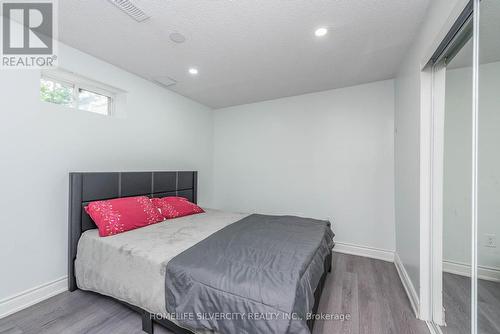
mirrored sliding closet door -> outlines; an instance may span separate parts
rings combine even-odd
[[[500,234],[500,0],[472,0],[465,9],[456,25],[454,34],[440,57],[435,61],[434,72],[439,88],[433,90],[437,101],[444,100],[444,117],[434,115],[434,122],[443,122],[443,127],[437,126],[438,135],[442,130],[442,298],[438,298],[434,306],[438,309],[444,309],[444,313],[437,312],[434,321],[440,323],[443,334],[500,334],[500,249],[498,241]]]
[[[444,334],[471,334],[471,323],[472,251],[473,243],[471,235],[472,229],[472,155],[472,129],[473,79],[473,58],[472,17],[470,17],[464,27],[454,40],[438,66],[445,66],[445,94],[443,152],[443,245],[442,304],[445,311],[444,315],[446,326],[441,327]]]
[[[479,8],[480,12],[478,40],[479,44],[478,73],[478,111],[477,134],[477,229],[476,245],[477,259],[477,334],[500,334],[500,250],[497,237],[500,237],[500,0],[481,0]]]

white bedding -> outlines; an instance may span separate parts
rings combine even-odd
[[[239,220],[249,215],[207,209],[205,213],[169,220],[156,224],[108,237],[99,237],[97,230],[90,230],[83,233],[78,244],[77,257],[75,263],[75,271],[77,284],[80,289],[92,291],[118,299],[139,307],[153,313],[165,313],[165,268],[168,262],[175,256],[226,226]]]

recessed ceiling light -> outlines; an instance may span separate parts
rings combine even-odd
[[[186,41],[186,37],[180,33],[178,32],[174,32],[170,34],[169,37],[173,42],[178,43],[184,43]]]
[[[324,27],[322,27],[315,30],[315,36],[319,37],[323,37],[324,36],[328,33],[328,29]]]
[[[190,69],[188,70],[191,75],[197,75],[198,73],[198,69],[193,67],[192,68],[188,68]]]

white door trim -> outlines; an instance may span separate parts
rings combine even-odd
[[[432,182],[431,184],[432,153],[431,149],[432,143],[432,67],[429,66],[421,72],[421,103],[420,126],[420,301],[419,318],[426,321],[432,321],[432,282],[431,278],[432,270],[431,260],[432,252],[432,248],[431,244],[432,238],[431,230],[432,210],[431,202],[432,200]]]
[[[445,95],[445,79],[446,67],[430,65],[422,73],[421,78],[422,88],[421,95],[420,154],[420,238],[421,242],[420,257],[420,319],[428,321],[432,321],[438,325],[444,325],[444,314],[442,304],[442,256],[443,202],[442,195],[443,173],[444,129]]]
[[[432,69],[433,76],[432,83],[433,88],[432,105],[432,144],[431,148],[432,152],[431,183],[431,228],[431,269],[432,319],[436,324],[441,326],[445,325],[443,306],[443,279],[442,275],[443,269],[443,200],[444,162],[444,132],[445,110],[445,99],[446,67],[442,64],[435,64]]]

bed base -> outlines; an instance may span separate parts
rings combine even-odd
[[[171,331],[175,334],[193,334],[193,332],[178,326],[172,322],[166,319],[158,319],[148,312],[135,307],[131,307],[141,313],[142,323],[142,328],[145,333],[152,334],[154,333],[154,329],[153,324],[155,322]],[[325,260],[324,267],[325,269],[323,274],[314,293],[315,301],[312,311],[313,314],[317,313],[321,296],[328,273],[330,273],[332,269],[332,253],[330,252]],[[315,320],[314,317],[306,321],[312,334]]]
[[[157,317],[149,312],[138,307],[111,297],[107,296],[104,297],[110,298],[128,307],[141,315],[142,329],[146,334],[154,334],[154,322],[174,333],[175,334],[194,334],[193,332],[177,325],[169,320]],[[332,272],[332,253],[330,252],[325,260],[325,270],[314,293],[315,301],[312,311],[313,314],[317,312],[319,305],[320,299],[328,273]],[[314,324],[314,318],[307,320],[307,324],[312,334]],[[69,290],[74,291],[79,288],[75,287]]]
[[[149,197],[180,196],[185,197],[197,204],[197,171],[155,171],[153,172],[126,172],[70,173],[69,206],[69,226],[68,287],[69,291],[76,291],[77,287],[74,267],[74,262],[76,258],[78,240],[83,232],[97,227],[82,208],[92,201],[123,197],[144,195]],[[140,308],[110,297],[118,302],[122,303],[141,314],[143,331],[149,334],[153,334],[155,322],[176,334],[193,334],[193,332],[183,328],[166,319],[159,318]],[[323,274],[314,293],[315,302],[311,313],[316,313],[319,305],[320,297],[322,293],[328,272],[331,272],[332,262],[332,252],[325,259]],[[307,324],[312,332],[314,324],[314,318],[307,320]]]

